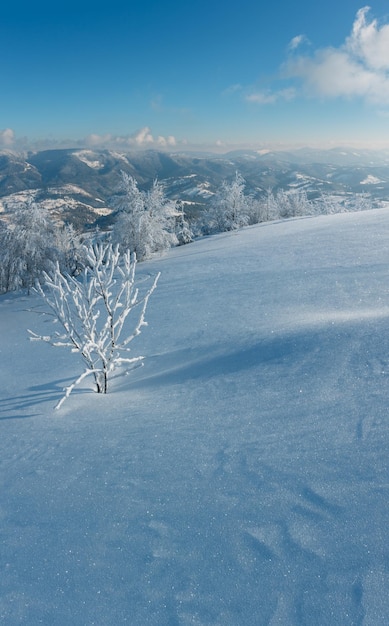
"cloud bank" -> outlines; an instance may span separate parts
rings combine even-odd
[[[186,139],[177,139],[172,135],[153,135],[150,127],[146,126],[131,134],[121,135],[92,133],[85,137],[76,139],[68,138],[57,139],[51,138],[32,139],[25,136],[19,138],[14,130],[9,128],[0,131],[0,150],[22,153],[26,151],[36,151],[60,149],[75,149],[110,150],[122,152],[137,150],[177,151],[184,151],[225,152],[229,150],[245,148],[255,149],[257,145],[242,143],[229,143],[220,139],[196,143],[190,142]]]
[[[85,138],[85,143],[89,146],[101,147],[102,146],[108,146],[122,148],[152,148],[173,147],[177,145],[176,139],[172,134],[166,137],[160,135],[156,137],[153,136],[149,127],[145,126],[131,135],[117,136],[109,134],[100,135],[96,134],[91,134]]]
[[[249,102],[259,104],[272,104],[278,101],[282,100],[286,101],[291,100],[295,97],[295,89],[292,87],[274,91],[258,91],[251,93],[246,96],[246,101]]]
[[[160,135],[154,136],[147,125],[131,134],[125,135],[116,135],[109,133],[102,134],[92,133],[83,138],[74,139],[70,138],[64,139],[54,139],[52,138],[35,140],[24,137],[17,137],[14,130],[10,128],[0,130],[0,149],[13,151],[36,150],[40,150],[60,148],[86,148],[127,150],[140,149],[154,149],[158,150],[169,149],[185,145],[185,141],[179,141],[172,135],[164,136]]]
[[[333,98],[339,97],[352,98],[357,97],[365,100],[370,103],[384,105],[389,104],[389,24],[379,25],[376,19],[368,20],[368,14],[371,7],[365,6],[358,11],[350,34],[339,48],[329,47],[317,50],[312,56],[306,55],[291,56],[283,67],[283,73],[286,78],[299,79],[302,83],[303,91],[306,95]],[[299,36],[292,40],[289,49],[293,51],[299,44],[301,40]]]
[[[310,42],[304,34],[294,36],[287,46],[288,57],[285,63],[281,66],[278,84],[284,82],[285,88],[247,89],[244,98],[247,102],[259,105],[270,105],[284,101],[291,101],[300,95],[316,98],[357,98],[370,104],[386,107],[389,103],[389,23],[379,24],[377,19],[369,19],[370,6],[366,6],[358,10],[350,34],[341,46],[337,47],[330,46],[312,51]],[[303,44],[309,44],[308,52],[299,53]]]

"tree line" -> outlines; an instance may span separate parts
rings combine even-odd
[[[312,215],[369,209],[372,205],[371,197],[362,194],[336,197],[323,195],[315,199],[309,199],[305,191],[300,189],[268,191],[256,197],[246,192],[245,179],[237,172],[233,180],[223,182],[207,206],[196,219],[187,217],[184,202],[170,199],[166,196],[164,184],[156,180],[148,191],[140,190],[135,178],[122,171],[120,182],[112,199],[112,207],[116,212],[116,219],[110,232],[88,234],[78,231],[70,224],[59,224],[43,205],[30,200],[6,214],[7,220],[0,220],[0,293],[22,289],[30,290],[44,272],[49,273],[57,263],[61,271],[75,276],[85,268],[88,244],[103,237],[114,245],[118,245],[121,253],[128,250],[135,254],[139,262],[173,246],[186,244],[198,237],[236,229],[266,221]]]

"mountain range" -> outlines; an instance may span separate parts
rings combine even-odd
[[[163,183],[168,197],[185,201],[188,213],[194,214],[204,208],[224,180],[232,180],[238,171],[246,180],[246,192],[258,195],[270,189],[304,189],[311,198],[324,194],[370,193],[375,200],[387,200],[389,196],[389,151],[357,151],[348,149],[316,150],[307,148],[288,152],[254,151],[236,151],[221,155],[206,153],[191,153],[144,151],[121,153],[107,150],[59,149],[22,153],[7,151],[0,152],[0,211],[6,212],[16,204],[23,203],[30,197],[45,204],[62,219],[72,222],[78,227],[97,225],[104,226],[112,213],[112,199],[118,188],[122,170],[135,177],[141,189],[147,189],[156,178]]]

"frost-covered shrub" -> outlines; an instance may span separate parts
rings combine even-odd
[[[129,345],[145,324],[145,313],[149,298],[157,284],[159,273],[149,288],[141,297],[135,283],[136,257],[127,251],[121,256],[118,247],[111,244],[98,244],[85,247],[85,256],[87,264],[81,277],[77,278],[61,272],[58,262],[52,276],[44,272],[42,284],[38,283],[36,289],[49,309],[49,313],[60,326],[61,330],[45,336],[29,331],[32,339],[45,341],[54,346],[67,347],[80,355],[86,367],[83,373],[65,390],[65,394],[55,408],[59,408],[77,384],[89,375],[93,376],[97,393],[107,393],[109,376],[112,371],[123,365],[133,364],[141,361],[143,357],[129,357],[130,349]],[[131,326],[127,325],[131,319]]]

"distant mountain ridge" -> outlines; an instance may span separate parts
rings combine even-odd
[[[29,196],[45,204],[65,220],[71,221],[79,226],[99,224],[112,213],[112,197],[117,189],[122,170],[135,177],[140,188],[147,189],[156,178],[164,183],[167,195],[171,198],[183,200],[191,210],[199,210],[206,205],[224,180],[232,180],[237,170],[245,179],[247,193],[260,194],[269,189],[304,189],[312,198],[324,193],[332,194],[369,193],[375,198],[385,200],[389,199],[389,151],[354,150],[338,148],[330,150],[316,150],[307,148],[288,152],[254,151],[235,151],[223,155],[149,151],[121,153],[108,150],[59,149],[25,153],[0,152],[0,210],[6,211],[16,203],[24,202]]]

